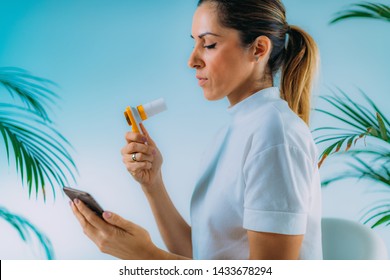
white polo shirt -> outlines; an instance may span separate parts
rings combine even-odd
[[[278,88],[274,87],[259,91],[227,110],[232,118],[227,126],[220,130],[212,144],[206,152],[202,161],[199,178],[194,191],[191,203],[191,218],[193,255],[194,259],[249,259],[249,249],[247,230],[292,235],[304,234],[300,255],[300,259],[322,259],[321,226],[321,188],[317,162],[317,150],[310,131],[306,124],[289,108],[287,102],[281,99]]]

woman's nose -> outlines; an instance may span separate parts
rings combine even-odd
[[[196,69],[204,67],[204,62],[201,58],[197,49],[198,48],[194,48],[189,58],[188,63],[188,67]]]

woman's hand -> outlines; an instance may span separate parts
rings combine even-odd
[[[162,156],[154,141],[151,138],[144,126],[140,124],[143,135],[139,133],[129,132],[125,136],[127,143],[125,147],[121,151],[124,163],[127,169],[136,181],[138,181],[143,187],[150,188],[151,186],[155,186],[162,181],[161,170],[161,166],[163,161]]]
[[[156,247],[151,240],[149,233],[141,227],[131,222],[124,219],[118,215],[110,212],[104,212],[103,215],[104,221],[92,211],[81,201],[77,199],[70,203],[74,214],[82,227],[85,234],[97,245],[101,252],[106,253],[121,259],[139,259],[143,260],[150,259],[160,259],[161,250]]]

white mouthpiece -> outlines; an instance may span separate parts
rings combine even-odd
[[[161,99],[158,99],[143,105],[143,107],[148,118],[166,110],[167,110],[167,107],[163,98],[159,98]]]

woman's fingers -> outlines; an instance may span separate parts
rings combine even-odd
[[[121,151],[122,155],[122,159],[126,166],[129,171],[133,174],[140,170],[148,170],[152,168],[152,163],[154,159],[156,152],[155,148],[150,146],[143,143],[135,142],[129,142]],[[132,140],[139,141],[143,136],[137,133],[130,132],[126,134],[126,138],[128,141]]]
[[[141,122],[140,126],[143,133],[146,137],[146,139],[149,145],[155,147],[156,147],[156,144],[150,136],[148,132],[142,123]]]
[[[127,156],[123,156],[123,161],[125,164],[127,169],[131,172],[135,172],[139,170],[148,170],[152,168],[152,162],[148,161],[138,161],[134,162],[131,155],[125,155]]]
[[[106,212],[103,213],[103,217],[108,223],[112,225],[120,228],[132,235],[134,235],[134,232],[140,227],[130,221],[129,221],[114,213],[106,211]]]
[[[134,132],[128,132],[125,134],[125,138],[128,143],[132,142],[145,143],[151,144],[152,146],[156,146],[155,142],[153,141],[145,127],[142,123],[140,123],[140,127],[143,134]]]
[[[126,164],[126,162],[132,163],[141,162],[149,161],[147,162],[153,162],[153,157],[154,156],[145,154],[138,152],[133,152],[135,153],[123,154],[123,160]]]
[[[83,228],[89,226],[90,224],[93,228],[98,229],[102,229],[106,228],[106,223],[94,212],[80,200],[79,199],[75,199],[73,203],[77,209],[77,213],[83,217],[77,216],[78,218],[80,217],[79,221]]]
[[[122,159],[127,169],[134,179],[144,186],[154,183],[160,173],[161,167],[163,161],[161,153],[155,143],[151,138],[144,126],[141,124],[140,126],[143,134],[131,132],[127,132],[125,136],[127,144],[121,149]]]
[[[83,228],[88,226],[88,224],[86,220],[82,214],[80,212],[73,201],[70,201],[70,203],[72,210],[78,221]]]
[[[97,233],[97,229],[90,223],[88,221],[84,216],[79,210],[75,203],[71,201],[70,204],[73,212],[82,228],[85,235],[86,235],[91,239],[93,240],[95,237]]]
[[[143,144],[135,142],[131,142],[127,144],[126,145],[121,151],[122,154],[129,154],[137,152],[143,153],[147,155],[152,155],[153,153],[154,148],[151,147],[145,144]]]
[[[147,142],[147,137],[139,133],[133,132],[128,132],[125,134],[125,138],[128,143],[135,142],[141,143],[143,144]]]

